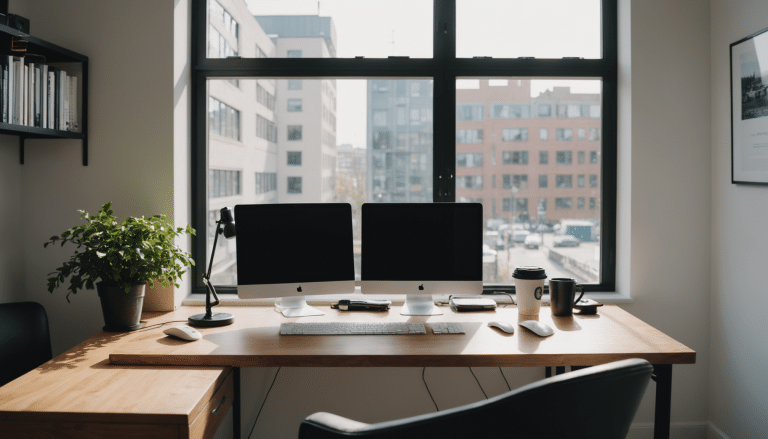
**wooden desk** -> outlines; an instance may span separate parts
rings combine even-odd
[[[551,317],[549,307],[543,307],[540,319],[557,330],[552,337],[541,338],[518,326],[514,335],[504,334],[485,325],[490,320],[518,321],[516,307],[500,308],[493,312],[455,313],[446,307],[442,316],[401,316],[397,307],[388,312],[345,312],[324,308],[326,316],[295,318],[286,318],[270,307],[218,307],[216,311],[232,313],[235,317],[234,325],[217,328],[200,328],[204,339],[191,343],[166,338],[161,327],[117,335],[100,334],[29,374],[0,389],[0,429],[12,422],[31,423],[46,420],[68,422],[161,423],[173,423],[184,438],[182,425],[191,425],[201,411],[197,407],[210,403],[206,396],[226,380],[232,367],[235,426],[236,436],[239,431],[239,367],[351,367],[562,366],[590,366],[628,358],[643,358],[656,365],[656,438],[668,438],[671,397],[671,364],[694,364],[696,353],[616,306],[603,306],[595,316]],[[302,336],[279,336],[279,324],[291,321],[395,321],[424,322],[428,328],[428,335]],[[182,319],[199,312],[198,307],[183,307],[172,313],[144,315],[149,324]],[[430,322],[460,321],[467,334],[459,335],[434,335],[429,329]],[[148,384],[139,391],[134,386],[144,386],[143,380],[152,380],[157,386]]]

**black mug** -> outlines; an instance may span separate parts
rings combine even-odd
[[[550,304],[552,311],[552,315],[557,316],[573,316],[573,305],[583,298],[584,292],[583,286],[576,283],[575,279],[569,278],[553,278],[549,280]],[[581,293],[578,298],[574,300],[575,292],[577,287],[581,289]]]

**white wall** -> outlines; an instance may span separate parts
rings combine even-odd
[[[711,137],[712,180],[711,185],[712,249],[710,354],[709,399],[709,421],[731,439],[768,437],[768,381],[765,377],[765,370],[768,365],[768,340],[765,329],[765,310],[768,305],[768,285],[763,278],[768,266],[766,252],[768,241],[764,220],[768,215],[768,187],[755,187],[731,184],[730,53],[730,44],[768,27],[768,4],[763,0],[711,0],[711,76],[712,114]]]
[[[46,276],[71,255],[73,247],[42,248],[45,240],[80,222],[77,208],[94,213],[104,203],[112,201],[118,218],[163,213],[174,219],[174,103],[183,93],[175,93],[173,43],[174,2],[145,0],[128,2],[89,0],[66,2],[51,0],[37,0],[25,2],[11,2],[10,11],[31,19],[31,33],[35,36],[90,57],[89,105],[89,167],[81,164],[81,142],[76,140],[27,140],[25,165],[20,168],[20,203],[24,224],[19,233],[23,245],[26,298],[44,304],[49,316],[54,353],[60,353],[99,331],[103,324],[98,296],[95,291],[87,290],[70,297],[72,304],[66,302],[63,288],[50,295],[46,289]]]

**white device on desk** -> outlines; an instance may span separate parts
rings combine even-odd
[[[519,325],[525,327],[539,336],[544,337],[552,335],[554,331],[550,326],[539,322],[535,320],[528,320],[519,322]]]
[[[325,313],[306,304],[305,295],[350,294],[354,292],[354,260],[351,205],[347,203],[324,203],[320,204],[267,204],[235,205],[235,215],[237,226],[236,244],[238,297],[243,299],[266,298],[278,298],[276,305],[286,317],[321,315]]]
[[[420,323],[398,322],[303,322],[299,323],[282,323],[280,327],[280,335],[393,335],[426,334],[426,330],[424,324]]]
[[[439,315],[444,313],[434,305],[432,295],[482,295],[482,256],[483,234],[482,205],[478,203],[364,203],[362,210],[361,293],[366,294],[406,294],[406,300],[400,313],[404,315]]]
[[[195,329],[189,326],[185,325],[181,325],[177,326],[168,328],[163,331],[167,335],[171,336],[187,341],[193,341],[201,339],[202,337],[201,333]]]

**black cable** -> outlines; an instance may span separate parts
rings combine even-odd
[[[425,379],[425,373],[426,367],[424,367],[423,370],[422,375],[422,379],[431,399],[432,399],[433,404],[435,405],[436,411],[439,411],[439,409],[433,396],[432,395],[430,390]]]
[[[509,390],[510,392],[511,390],[511,388],[500,366],[499,368],[500,372]]]
[[[251,430],[246,439],[250,439],[251,436],[254,430],[261,412],[267,400],[272,388],[274,385],[277,377],[282,367],[278,367],[278,369],[269,388],[255,419]]]
[[[488,397],[478,379],[475,375],[470,366],[469,368],[468,368],[473,376],[477,382],[479,387],[483,394],[486,400]]]

